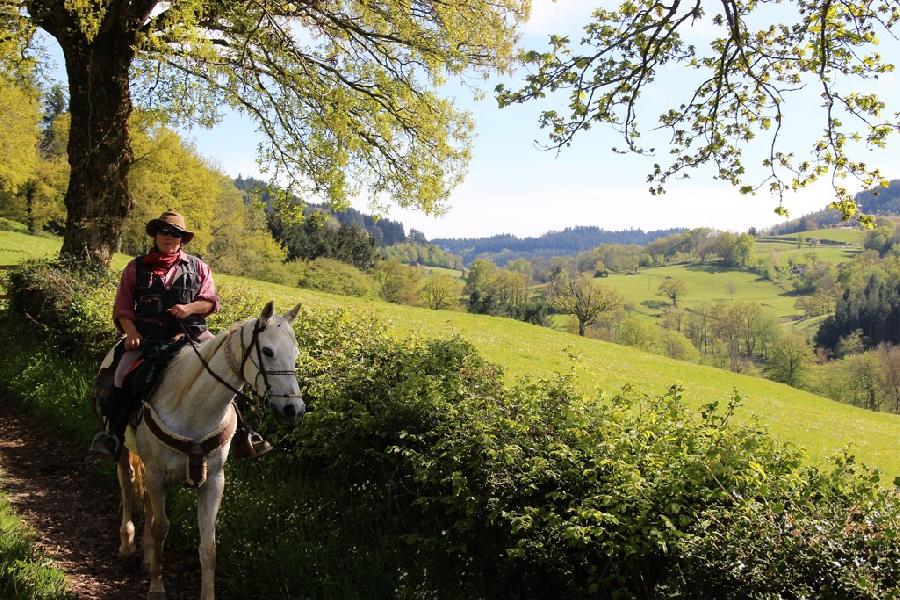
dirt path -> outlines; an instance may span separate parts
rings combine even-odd
[[[96,463],[86,463],[84,448],[76,447],[69,441],[58,439],[46,428],[35,426],[8,398],[0,397],[0,484],[18,513],[38,534],[38,547],[65,572],[69,588],[79,598],[112,600],[145,598],[149,586],[148,579],[138,559],[126,564],[117,559],[119,516],[118,488],[98,475]],[[165,550],[165,583],[170,600],[199,597],[199,564],[195,553],[180,555],[170,547]],[[112,472],[112,462],[106,467]]]

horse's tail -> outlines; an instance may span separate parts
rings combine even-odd
[[[134,475],[132,479],[132,489],[135,501],[134,504],[138,511],[143,510],[145,489],[144,484],[144,464],[140,457],[134,452],[129,452],[129,459],[131,468]]]

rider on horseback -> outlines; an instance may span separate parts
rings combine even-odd
[[[95,435],[90,451],[118,459],[129,417],[135,406],[134,396],[125,385],[125,379],[135,362],[149,352],[155,352],[187,335],[197,343],[213,337],[207,328],[205,317],[219,309],[219,302],[209,267],[199,258],[185,253],[182,249],[195,235],[187,229],[182,215],[168,211],[147,223],[145,231],[156,242],[150,252],[131,261],[122,273],[112,316],[117,327],[124,335],[124,351],[116,354],[121,356],[115,368],[114,385],[102,407],[108,429]],[[272,449],[257,433],[246,430],[241,418],[232,446],[237,455],[261,456]]]

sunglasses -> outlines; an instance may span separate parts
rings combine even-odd
[[[184,237],[184,232],[172,228],[165,227],[157,229],[157,233],[168,237],[180,238],[179,239]]]

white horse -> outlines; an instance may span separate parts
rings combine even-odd
[[[306,411],[295,374],[295,362],[299,352],[292,326],[300,304],[282,317],[273,315],[273,305],[270,301],[258,318],[236,324],[193,349],[184,348],[165,369],[158,386],[142,408],[142,417],[136,427],[129,426],[118,465],[122,507],[119,555],[127,558],[135,553],[135,529],[132,519],[132,506],[135,494],[142,495],[144,509],[143,560],[149,571],[150,580],[149,599],[158,600],[166,598],[162,575],[163,544],[169,528],[165,507],[165,487],[167,483],[195,484],[199,489],[198,520],[200,539],[199,551],[202,581],[201,600],[213,600],[216,551],[216,520],[224,489],[224,466],[237,422],[237,415],[232,405],[237,390],[247,383],[266,399],[279,422],[293,426]]]

